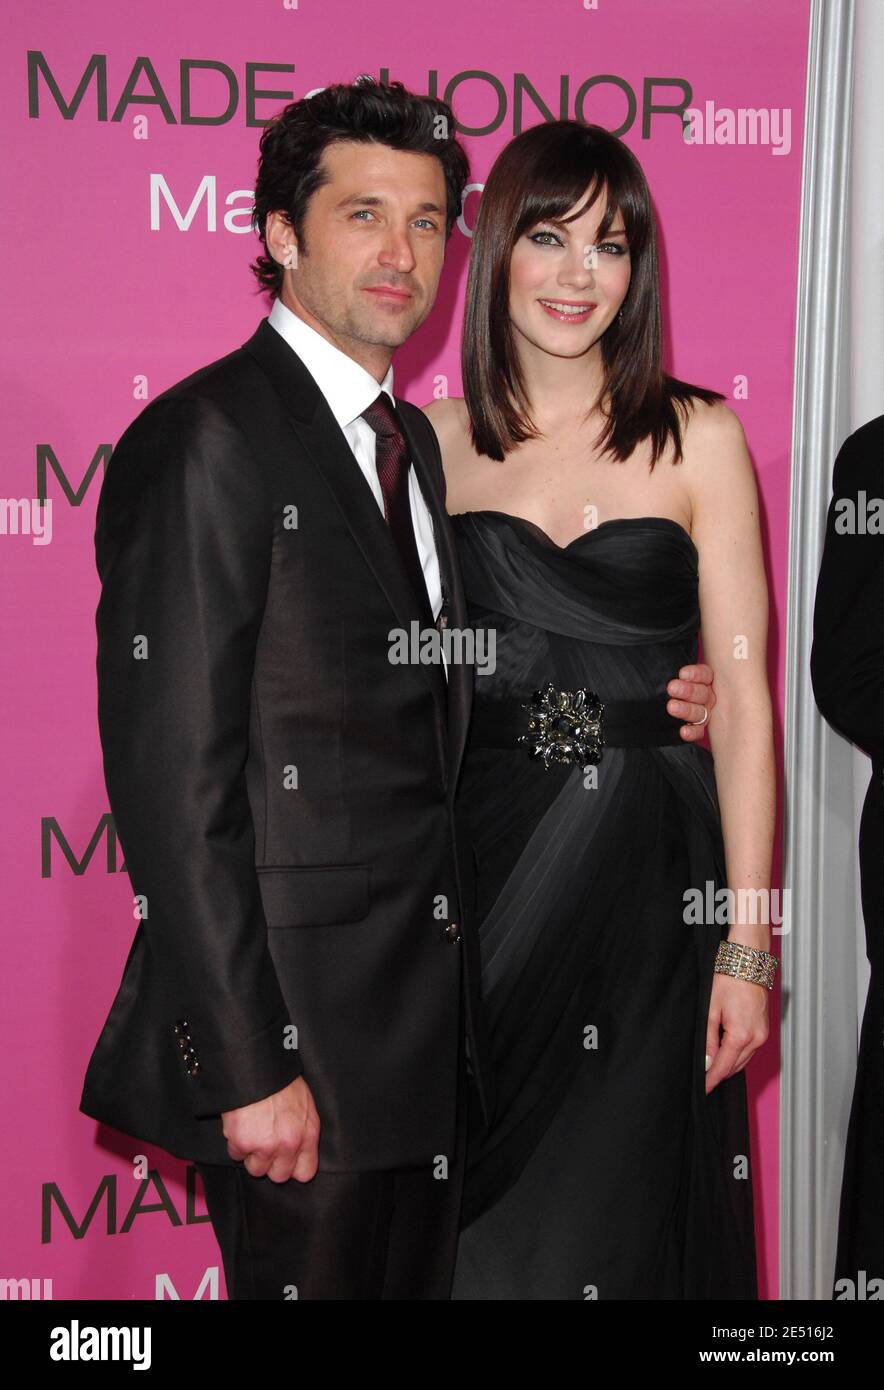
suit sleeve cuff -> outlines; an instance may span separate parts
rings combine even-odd
[[[231,1043],[229,1047],[197,1055],[198,1069],[185,1069],[185,1079],[192,1089],[195,1118],[205,1118],[248,1105],[278,1092],[304,1072],[299,1050],[286,1047],[284,1030],[290,1021],[287,1014],[279,1016],[260,1032],[248,1038]]]

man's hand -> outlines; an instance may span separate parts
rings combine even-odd
[[[667,710],[674,717],[689,721],[703,721],[703,723],[690,722],[682,724],[680,735],[683,740],[696,742],[703,738],[709,724],[709,719],[704,720],[704,711],[708,708],[710,715],[717,699],[713,686],[713,671],[707,664],[681,667],[677,679],[671,680],[666,687],[671,698],[667,701]]]
[[[293,1177],[302,1183],[311,1180],[317,1171],[320,1121],[311,1092],[302,1075],[298,1076],[282,1090],[251,1104],[222,1114],[222,1126],[231,1159],[244,1161],[244,1166],[252,1176],[269,1176],[272,1181],[282,1183]]]

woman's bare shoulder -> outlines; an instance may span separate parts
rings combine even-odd
[[[468,436],[469,421],[465,401],[457,397],[446,397],[433,400],[420,407],[431,423],[444,450],[445,443],[453,444]]]
[[[476,459],[472,441],[469,417],[465,401],[461,398],[453,397],[433,401],[421,408],[429,420],[438,438],[447,488],[448,503],[460,496],[460,482],[471,474],[470,464]]]
[[[757,487],[754,470],[742,422],[736,412],[724,401],[705,402],[694,396],[687,421],[683,428],[683,457],[684,475],[695,514],[716,515],[724,525],[735,509],[752,513],[757,509]]]
[[[691,396],[688,405],[687,418],[683,428],[684,443],[694,449],[701,448],[711,444],[734,443],[744,439],[743,426],[737,413],[723,400],[708,402],[697,396]]]

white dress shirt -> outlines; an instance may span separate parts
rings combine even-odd
[[[394,408],[392,363],[381,384],[362,366],[330,342],[276,298],[268,320],[295,352],[313,377],[343,432],[383,515],[384,511],[383,495],[377,472],[375,454],[376,433],[360,414],[373,403],[381,390],[386,391]],[[410,463],[408,473],[411,513],[417,549],[433,614],[437,618],[442,604],[441,583],[431,515],[419,486],[414,466]]]

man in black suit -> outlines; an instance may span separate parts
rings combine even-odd
[[[853,1288],[884,1277],[884,1207],[880,1197],[884,1173],[884,804],[884,466],[884,416],[879,416],[852,433],[840,448],[833,470],[833,488],[815,604],[811,672],[817,706],[833,727],[861,748],[871,759],[871,776],[860,821],[859,848],[862,904],[870,979],[861,1028],[855,1085],[848,1128],[841,1192],[835,1275],[835,1296],[846,1296],[842,1280],[850,1280]]]
[[[388,84],[337,85],[289,106],[263,132],[254,217],[265,251],[253,268],[274,309],[243,346],[163,392],[127,429],[109,462],[97,513],[99,718],[108,795],[142,915],[115,1000],[88,1067],[80,1109],[111,1126],[198,1163],[232,1298],[448,1298],[456,1244],[466,1122],[490,1121],[494,1101],[482,1020],[471,858],[453,807],[471,705],[471,667],[390,660],[394,632],[467,627],[436,437],[424,414],[392,394],[391,354],[429,314],[469,169],[447,105]],[[697,719],[715,696],[697,684],[678,714]]]

